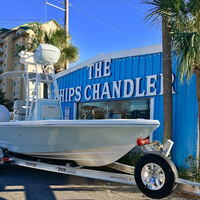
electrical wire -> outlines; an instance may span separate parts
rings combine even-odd
[[[0,28],[3,27],[10,29],[14,28],[12,27],[22,26],[23,24],[27,24],[29,21],[30,23],[37,22],[44,23],[46,22],[45,19],[12,19],[4,18],[0,18]],[[62,26],[64,26],[63,19],[56,19],[56,21],[60,20],[59,23]],[[47,19],[47,21],[51,21],[53,19]]]
[[[80,9],[76,7],[71,4],[69,4],[71,7],[80,12],[86,15],[96,21],[116,31],[129,37],[133,39],[149,45],[153,45],[150,43],[145,41],[135,37],[136,36],[134,36],[119,29],[114,27],[115,26],[110,25],[103,21],[91,15]],[[0,18],[0,20],[5,21],[23,21],[27,20],[32,21],[47,21],[52,19],[12,19]],[[123,2],[143,12],[147,12],[134,5],[124,0],[120,0]],[[56,0],[53,1],[55,1],[63,5],[64,4],[60,1]],[[10,24],[11,26],[11,23],[7,24],[8,23],[1,23],[0,21],[0,24],[5,24],[9,25]],[[60,20],[64,20],[62,19],[56,19],[57,21]],[[14,25],[13,22],[12,24]],[[14,24],[17,25],[19,24]]]
[[[64,2],[63,1],[55,0],[54,1],[59,3],[60,4],[64,6]]]
[[[87,13],[76,7],[71,4],[70,5],[71,7],[84,14],[98,22],[114,30],[127,36],[131,38],[144,43],[149,45],[153,45],[150,43],[135,37],[134,36],[119,29],[112,26],[97,18]]]
[[[0,21],[2,20],[3,21],[23,21],[27,20],[32,21],[44,21],[45,19],[27,19],[29,18],[25,19],[20,19],[12,18],[14,19],[10,18],[0,18]],[[59,20],[64,20],[62,19],[54,19],[58,21]],[[48,20],[53,20],[51,19],[46,19]],[[0,23],[1,23],[2,22],[0,22]]]
[[[120,0],[124,3],[125,3],[130,6],[137,9],[138,10],[142,12],[146,13],[146,11],[140,8],[139,7],[132,4],[124,0]]]

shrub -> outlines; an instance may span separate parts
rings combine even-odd
[[[200,182],[200,172],[198,167],[197,169],[197,159],[193,156],[190,155],[189,157],[185,159],[185,166],[180,168],[178,171],[179,171],[179,177],[184,179],[196,182]]]

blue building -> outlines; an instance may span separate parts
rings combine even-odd
[[[91,119],[122,118],[135,118],[156,119],[160,121],[161,125],[153,134],[152,139],[162,142],[163,134],[163,82],[162,59],[162,48],[160,44],[146,47],[104,54],[100,54],[84,62],[57,74],[58,85],[60,93],[64,118],[67,119]],[[196,93],[196,81],[194,75],[189,82],[180,83],[177,71],[178,62],[176,57],[172,54],[172,75],[173,85],[172,89],[173,95],[173,136],[174,146],[172,152],[172,158],[176,166],[180,167],[184,165],[185,160],[189,155],[198,156],[199,151],[198,130],[198,107]]]

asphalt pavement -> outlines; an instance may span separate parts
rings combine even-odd
[[[145,196],[138,190],[137,186],[127,185],[117,183],[109,182],[86,178],[61,174],[33,169],[26,168],[18,166],[5,166],[1,169],[0,180],[0,200],[66,200],[141,200],[139,199],[145,200],[150,199]],[[194,199],[198,199],[197,197],[186,195],[180,193],[174,192],[170,196],[164,199],[185,200]]]

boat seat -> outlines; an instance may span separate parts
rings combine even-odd
[[[15,100],[14,103],[14,110],[13,115],[14,113],[13,120],[16,121],[23,121],[25,120],[26,110],[26,101],[24,100]]]

